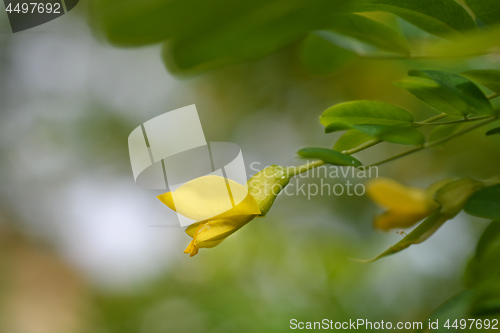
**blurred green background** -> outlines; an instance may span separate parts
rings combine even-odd
[[[193,76],[174,76],[165,69],[159,44],[140,48],[116,48],[104,42],[98,28],[91,29],[95,16],[84,1],[68,14],[36,28],[12,35],[6,15],[0,15],[0,331],[7,333],[34,333],[289,332],[290,320],[306,321],[364,319],[375,321],[424,321],[436,307],[463,289],[462,274],[488,221],[460,214],[426,242],[401,253],[372,264],[358,264],[346,258],[370,258],[401,238],[400,234],[373,231],[371,219],[380,210],[365,197],[281,195],[266,218],[257,219],[218,246],[190,258],[182,252],[191,239],[175,226],[175,216],[155,198],[156,194],[138,187],[133,182],[127,146],[127,135],[141,123],[163,113],[187,105],[196,104],[207,140],[234,142],[242,148],[249,176],[256,172],[250,166],[262,168],[271,164],[298,165],[294,152],[305,146],[331,147],[340,134],[324,134],[318,118],[327,107],[340,102],[361,99],[389,102],[411,111],[419,121],[436,112],[391,82],[405,77],[408,69],[434,69],[458,72],[470,69],[500,69],[498,53],[470,59],[420,60],[363,59],[346,50],[333,50],[338,59],[305,60],[301,40],[261,48],[252,61],[240,61]],[[448,143],[443,149],[427,150],[379,168],[379,175],[393,178],[405,184],[424,187],[443,177],[476,177],[484,180],[499,171],[500,136],[485,137],[482,129]],[[374,162],[406,149],[392,144],[382,144],[356,156],[365,163]],[[436,39],[390,14],[372,13],[373,17],[392,26],[404,26],[407,33]],[[218,12],[205,14],[207,27],[216,26]],[[319,183],[321,178],[298,178],[298,184]],[[192,61],[211,56],[195,53]],[[324,179],[333,184],[347,179]],[[332,73],[319,75],[326,68]]]

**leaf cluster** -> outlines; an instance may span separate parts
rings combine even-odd
[[[300,43],[299,56],[305,68],[315,73],[327,73],[335,70],[344,63],[357,56],[400,58],[467,56],[481,54],[500,45],[499,11],[497,0],[467,0],[467,5],[474,12],[475,20],[465,8],[453,0],[257,0],[251,1],[203,0],[90,0],[90,21],[96,30],[110,42],[120,46],[142,46],[159,43],[163,43],[163,58],[170,71],[177,74],[195,74],[223,66],[260,58],[294,43]],[[372,18],[371,12],[385,12],[409,22],[427,34],[437,36],[444,40],[427,39],[406,37],[406,32],[396,25],[383,23]]]

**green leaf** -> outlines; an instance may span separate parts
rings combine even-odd
[[[487,137],[488,136],[498,134],[500,134],[500,127],[493,129],[486,132]]]
[[[458,99],[455,94],[440,86],[437,82],[416,77],[410,77],[403,80],[394,82],[395,85],[406,90],[436,110],[445,113],[452,115],[467,115],[470,111],[471,107],[466,102],[461,99]]]
[[[351,37],[384,50],[407,55],[411,54],[407,40],[400,34],[393,29],[384,24],[378,22],[363,16],[355,14],[337,14],[332,19],[329,28],[330,29],[340,34]]]
[[[321,37],[325,40],[346,50],[350,51],[359,56],[365,57],[366,56],[372,56],[373,54],[377,54],[377,52],[374,52],[374,47],[366,43],[360,41],[351,37],[346,36],[336,32],[331,29],[329,30],[322,30],[313,32],[317,35]]]
[[[476,247],[476,257],[482,257],[487,251],[489,247],[494,246],[500,244],[500,220],[492,221],[488,226],[483,232],[482,236],[480,238]]]
[[[423,322],[423,328],[414,333],[421,333],[428,332],[439,333],[458,332],[462,331],[473,332],[482,332],[485,328],[484,324],[486,319],[498,319],[498,314],[500,314],[500,287],[497,281],[491,281],[475,288],[461,292],[447,301],[436,310],[427,320]],[[438,329],[429,329],[428,325],[428,321],[433,322],[439,321]],[[456,319],[458,324],[458,329],[444,327],[444,324],[448,322],[450,327],[455,323]],[[481,318],[477,320],[478,326],[473,322],[468,320],[476,320],[476,318]],[[465,320],[465,326],[461,325],[461,320]],[[489,326],[491,329],[491,320]]]
[[[242,12],[239,8],[236,16],[226,8],[211,17],[212,21],[216,22],[214,27],[207,27],[196,22],[194,28],[190,27],[192,33],[176,38],[164,44],[163,53],[163,58],[169,69],[175,73],[197,73],[224,66],[245,61],[259,59],[301,39],[310,31],[323,29],[331,19],[332,13],[338,12],[343,3],[339,0],[290,0],[286,1],[278,0],[258,0],[254,5],[254,1],[240,2],[230,2],[236,6],[251,7]]]
[[[496,26],[489,29],[485,29],[468,33],[462,36],[457,36],[453,39],[454,43],[444,40],[433,43],[423,43],[419,45],[415,47],[420,49],[424,56],[446,58],[468,57],[482,55],[493,51],[500,46],[500,26]]]
[[[300,47],[299,56],[302,64],[304,68],[313,74],[326,74],[334,72],[355,58],[356,58],[356,54],[350,51],[344,49],[336,45],[313,33],[311,33],[305,38]]]
[[[238,62],[260,58],[283,47],[299,40],[311,31],[323,29],[331,19],[331,15],[340,11],[348,1],[334,0],[264,0],[242,1],[212,0],[150,0],[146,1],[128,0],[92,0],[90,6],[90,20],[93,27],[104,35],[111,43],[126,46],[137,46],[169,41],[164,47],[164,58],[169,68],[175,72],[188,73],[197,72]]]
[[[450,332],[450,329],[444,327],[444,323],[450,319],[451,325],[455,319],[469,319],[469,311],[473,299],[475,295],[474,291],[466,290],[455,295],[440,306],[430,315],[428,319],[423,322],[423,327],[415,332],[416,333],[430,332],[441,333]],[[429,329],[428,324],[429,322],[436,322],[438,319],[439,324],[437,329]]]
[[[482,114],[491,114],[493,110],[489,101],[482,91],[470,80],[457,74],[447,72],[431,70],[409,70],[409,75],[433,80],[440,84],[440,86],[447,90],[449,92],[455,95],[456,98],[462,100],[467,103],[477,111]]]
[[[322,160],[327,163],[334,165],[345,166],[356,166],[354,167],[362,166],[362,163],[355,158],[349,155],[341,153],[337,151],[331,149],[310,147],[301,149],[296,153],[302,158],[309,158]]]
[[[326,127],[326,133],[342,130],[353,129],[355,125],[373,125],[396,126],[403,126],[413,124],[414,119],[411,113],[401,108],[387,103],[372,101],[352,101],[335,105],[324,111],[320,118],[320,122]]]
[[[465,277],[466,282],[469,287],[474,287],[492,278],[500,279],[499,271],[500,263],[498,262],[500,257],[500,221],[492,221],[484,231],[478,242],[475,255],[471,260],[466,268]]]
[[[336,142],[333,147],[334,150],[342,152],[343,151],[352,149],[357,147],[365,143],[376,139],[371,136],[356,130],[350,130],[343,134]]]
[[[496,186],[487,187],[477,192],[471,196],[465,206],[465,210],[468,214],[489,219],[500,219],[500,185],[494,185]]]
[[[500,256],[500,247],[497,247],[496,252],[492,252],[490,260],[488,263],[493,278],[479,285],[475,288],[476,292],[476,296],[473,302],[471,312],[471,317],[474,318],[482,317],[483,318],[500,319],[500,281],[498,278],[500,275],[500,263],[498,259]],[[481,330],[477,330],[479,333]]]
[[[370,136],[375,137],[379,139],[384,141],[398,144],[409,145],[419,145],[425,143],[425,138],[421,132],[414,127],[410,125],[403,126],[399,127],[381,125],[362,124],[358,125],[353,125],[353,128]]]
[[[467,266],[465,273],[465,280],[468,287],[472,287],[475,292],[475,296],[472,305],[472,315],[477,318],[477,316],[486,316],[500,312],[500,220],[492,221],[484,231],[478,242],[476,249],[476,253]]]
[[[500,70],[472,70],[470,71],[463,72],[459,74],[468,78],[482,85],[496,93],[500,93]]]
[[[348,6],[348,10],[354,12],[382,11],[392,13],[399,16],[407,21],[432,34],[443,37],[448,37],[449,34],[459,32],[476,29],[476,25],[472,18],[462,6],[452,0],[356,0]]]
[[[458,124],[441,125],[437,126],[431,131],[429,135],[429,139],[428,139],[430,143],[437,141],[454,134],[458,132],[465,124],[463,123],[456,123]],[[447,142],[438,145],[434,145],[433,148],[439,148],[444,146]]]
[[[488,25],[491,25],[500,23],[500,8],[498,0],[466,0],[467,4],[477,17],[484,23]]]
[[[147,1],[125,0],[91,0],[90,5],[90,19],[93,26],[102,33],[111,43],[126,46],[137,46],[158,43],[170,38],[193,35],[201,31],[202,27],[207,30],[214,30],[221,22],[213,18],[218,17],[222,22],[243,17],[247,11],[253,11],[263,6],[266,1],[260,0],[244,3],[228,2],[224,0],[212,0],[208,1],[194,0],[151,0]]]

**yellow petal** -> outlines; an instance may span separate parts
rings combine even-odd
[[[185,230],[185,231],[190,237],[194,237],[195,234],[200,224],[204,222],[197,222],[199,223],[194,223],[188,226]]]
[[[260,211],[255,200],[248,192],[246,187],[228,179],[219,176],[209,175],[192,180],[184,184],[174,191],[162,194],[156,197],[162,202],[170,208],[190,219],[197,221],[201,221],[213,218],[222,218],[239,215],[259,215]]]
[[[243,226],[254,218],[254,216],[237,216],[227,219],[222,219],[210,220],[200,225],[195,234],[193,238],[195,245],[200,248],[205,247],[212,247],[218,244],[223,240]]]
[[[416,212],[427,212],[429,209],[429,203],[428,196],[426,191],[418,188],[406,187],[393,180],[381,178],[370,181],[367,185],[367,193],[373,201],[382,206],[388,208],[393,208],[399,211]]]
[[[172,196],[172,192],[168,192],[157,196],[158,199],[172,210],[177,211],[174,204]]]
[[[431,212],[408,212],[391,209],[377,216],[374,220],[374,226],[378,229],[386,231],[396,228],[404,229],[412,226],[429,215]]]
[[[203,242],[203,243],[201,247],[206,248],[210,248],[214,247],[222,242],[225,238],[222,239],[213,241],[207,241]]]
[[[213,219],[220,219],[233,217],[240,216],[249,216],[260,215],[261,213],[257,203],[254,198],[250,193],[247,193],[246,197],[238,204],[229,210],[224,212],[223,213],[213,217]]]
[[[191,257],[197,254],[199,250],[199,249],[194,243],[194,241],[191,241],[188,246],[184,251],[184,253],[190,254],[190,258]]]

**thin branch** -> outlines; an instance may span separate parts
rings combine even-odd
[[[370,60],[438,60],[467,58],[481,56],[494,53],[492,52],[482,52],[484,53],[479,53],[475,55],[458,55],[454,56],[446,55],[398,55],[370,53],[361,54],[357,54],[360,58]]]
[[[431,147],[439,145],[445,143],[454,138],[460,136],[469,132],[473,130],[488,124],[499,119],[496,116],[495,118],[489,119],[485,121],[458,132],[454,134],[439,140],[433,141],[402,153],[391,157],[368,166],[366,167],[378,166],[386,163],[400,158],[422,150]]]
[[[287,171],[290,176],[294,176],[302,173],[314,168],[327,164],[327,163],[321,160],[316,161],[312,162],[302,165],[298,166],[287,167]]]
[[[475,121],[488,119],[494,117],[492,116],[479,116],[481,117],[467,118],[466,118],[454,121],[442,122],[424,123],[426,122],[415,122],[416,125],[446,125],[451,124],[464,123],[471,122]]]

